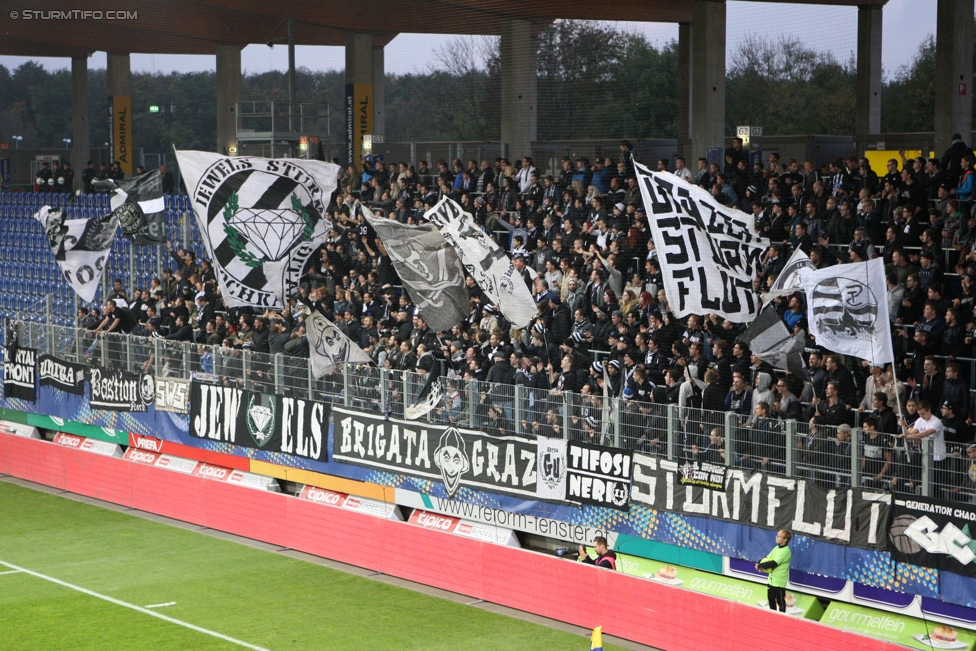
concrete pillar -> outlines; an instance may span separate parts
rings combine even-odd
[[[939,0],[937,11],[936,58],[935,81],[935,111],[934,122],[936,155],[941,156],[951,143],[953,134],[960,134],[965,142],[971,146],[973,97],[973,54],[974,0]]]
[[[373,81],[374,103],[374,134],[385,135],[385,52],[383,47],[373,47]]]
[[[359,166],[362,158],[362,135],[374,134],[376,101],[374,91],[374,56],[372,35],[354,32],[346,32],[345,69],[346,93],[346,127],[347,161]]]
[[[693,0],[692,64],[692,124],[691,128],[693,157],[705,156],[708,147],[724,147],[726,94],[725,85],[726,53],[726,4],[724,0]]]
[[[868,134],[881,134],[882,45],[882,6],[877,6],[858,6],[857,45],[856,112],[855,121],[855,137],[859,151],[863,153]]]
[[[216,103],[217,125],[217,152],[224,155],[238,155],[237,134],[237,104],[241,101],[242,85],[241,60],[241,47],[236,45],[225,45],[217,44],[216,49]]]
[[[131,80],[130,61],[130,55],[113,53],[109,52],[107,55],[107,91],[109,96],[131,96]]]
[[[691,94],[692,76],[692,53],[693,25],[689,23],[680,23],[678,37],[678,54],[677,95],[677,137],[679,142],[691,137],[692,121],[691,109],[692,103]]]
[[[71,164],[75,173],[73,185],[75,190],[82,189],[82,173],[86,166],[90,153],[89,129],[90,125],[89,118],[87,63],[87,57],[72,57],[72,157]]]
[[[126,175],[132,175],[137,164],[134,160],[134,146],[131,104],[131,75],[129,54],[120,54],[107,52],[107,95],[115,100],[110,108],[112,113],[110,127],[110,142],[113,149],[109,158],[119,160]]]
[[[501,118],[500,133],[504,155],[512,160],[531,155],[531,143],[537,139],[537,95],[536,54],[537,40],[532,34],[530,21],[503,17],[501,21],[500,57],[501,61]]]

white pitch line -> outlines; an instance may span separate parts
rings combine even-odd
[[[270,651],[269,649],[248,643],[226,635],[188,623],[124,601],[86,589],[82,587],[24,568],[5,562],[0,560],[0,564],[11,568],[16,572],[21,572],[114,604],[184,627],[191,630],[211,636],[254,651]]]
[[[14,570],[10,571],[0,572],[0,576],[5,575],[20,573],[22,571],[20,570]]]
[[[174,601],[173,602],[169,602],[157,604],[149,605],[145,606],[145,608],[150,608],[148,609],[164,607],[175,605],[178,603]]]

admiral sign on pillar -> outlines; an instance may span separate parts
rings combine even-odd
[[[118,161],[126,175],[131,175],[133,171],[132,157],[133,155],[131,137],[131,98],[127,96],[109,96],[108,101],[109,123],[109,137],[110,149],[113,153],[113,159]]]
[[[365,83],[346,83],[346,127],[347,157],[349,164],[360,166],[363,153],[363,136],[373,133],[374,124],[373,119],[373,84]]]

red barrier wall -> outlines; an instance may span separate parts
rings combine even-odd
[[[890,651],[903,648],[801,619],[525,550],[491,544],[318,504],[276,493],[255,490],[10,435],[0,435],[0,473],[359,566],[588,628],[603,624],[604,632],[668,650],[746,651],[796,647],[800,639],[805,650]]]

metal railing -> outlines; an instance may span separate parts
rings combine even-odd
[[[948,443],[946,461],[933,462],[930,439],[909,440],[889,434],[867,435],[860,427],[834,426],[794,420],[750,419],[734,413],[627,400],[584,392],[574,393],[538,388],[524,384],[492,384],[470,379],[442,377],[443,397],[423,420],[486,431],[490,434],[557,437],[625,448],[679,462],[698,459],[784,476],[808,478],[830,488],[868,487],[906,491],[929,496],[968,501],[976,500],[976,484],[969,472],[976,459],[965,444]],[[427,381],[423,374],[364,365],[345,365],[320,379],[314,379],[308,359],[282,354],[266,354],[244,349],[130,335],[103,334],[36,321],[20,321],[20,344],[73,361],[188,379],[196,371],[218,375],[225,386],[321,401],[395,418],[403,418],[406,408],[418,402]]]

